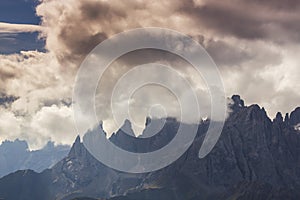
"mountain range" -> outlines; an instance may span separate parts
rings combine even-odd
[[[300,107],[283,117],[281,113],[277,113],[275,119],[271,120],[267,115],[265,110],[257,105],[246,106],[243,101],[238,95],[234,95],[229,106],[231,111],[225,123],[221,136],[213,150],[204,158],[199,159],[198,154],[206,132],[210,123],[210,119],[199,122],[197,135],[191,147],[177,160],[169,166],[154,172],[139,174],[126,173],[117,171],[106,166],[95,159],[84,146],[79,137],[77,137],[68,155],[51,168],[38,173],[32,170],[21,170],[10,174],[0,179],[0,199],[13,200],[88,200],[96,199],[107,200],[180,200],[222,199],[227,200],[233,199],[246,200],[300,200]],[[164,126],[158,134],[149,138],[137,138],[124,133],[122,128],[110,137],[111,141],[120,147],[133,152],[145,152],[159,149],[173,138],[180,123],[174,118],[166,118]],[[145,134],[150,120],[160,120],[146,118]],[[131,123],[127,120],[123,125],[130,130]],[[101,123],[92,133],[100,129],[104,133]]]
[[[54,145],[54,142],[49,141],[42,149],[31,151],[28,146],[27,142],[17,139],[14,141],[4,141],[0,146],[0,177],[19,170],[31,169],[37,172],[41,172],[46,169],[50,168],[67,155],[70,150],[70,146],[66,145]]]

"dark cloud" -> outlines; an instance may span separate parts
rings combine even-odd
[[[115,7],[110,5],[109,2],[95,1],[79,1],[78,12],[70,12],[65,14],[67,15],[64,19],[66,24],[59,30],[58,37],[58,41],[65,46],[68,51],[61,52],[58,56],[61,61],[81,61],[85,55],[93,49],[96,45],[108,38],[106,31],[102,28],[104,25],[109,26],[113,26],[119,20],[125,19],[127,15],[125,10],[119,9]]]
[[[66,65],[69,62],[79,64],[87,54],[97,45],[101,42],[107,39],[108,35],[119,32],[123,30],[119,24],[127,18],[127,10],[117,6],[109,2],[90,0],[86,1],[75,1],[70,10],[66,9],[64,10],[59,8],[59,3],[55,2],[46,2],[39,7],[38,8],[38,14],[40,11],[43,18],[43,24],[46,26],[55,26],[55,27],[48,36],[49,38],[46,44],[47,48],[52,51],[55,52],[60,62]],[[54,41],[51,40],[51,33],[54,37]],[[51,9],[51,3],[53,3],[53,9]],[[61,22],[57,25],[57,20]],[[60,14],[56,15],[58,11]]]
[[[252,0],[251,3],[261,5],[259,6],[267,7],[271,9],[278,10],[283,10],[292,11],[296,10],[300,8],[300,5],[299,0],[287,0],[283,1],[281,0]]]
[[[219,35],[227,35],[250,40],[261,39],[265,39],[276,42],[289,42],[300,41],[300,36],[294,31],[299,31],[300,27],[300,15],[295,14],[300,12],[300,2],[292,0],[287,1],[271,0],[257,1],[235,0],[231,0],[219,1],[215,0],[209,1],[205,1],[199,5],[191,0],[178,9],[178,12],[191,17],[197,22],[205,26]]]
[[[94,21],[101,19],[104,21],[111,22],[117,20],[119,17],[119,19],[126,18],[127,16],[126,10],[119,9],[110,5],[109,2],[105,2],[99,1],[98,2],[92,1],[84,1],[86,2],[81,2],[81,4],[79,7],[79,8],[81,12],[82,18],[87,20]]]
[[[171,28],[193,36],[200,40],[211,40],[206,44],[207,49],[219,63],[227,65],[242,62],[247,59],[253,59],[253,56],[246,52],[229,44],[230,42],[223,41],[223,37],[231,37],[239,39],[271,41],[277,43],[288,43],[296,41],[300,41],[300,22],[300,15],[296,14],[300,7],[298,1],[289,0],[285,1],[273,0],[269,1],[265,0],[261,1],[231,0],[217,1],[219,0],[203,0],[199,1],[193,0],[183,1],[168,1],[157,3],[134,1],[136,0],[125,2],[114,1],[76,0],[72,4],[55,1],[44,1],[37,9],[38,15],[42,16],[43,21],[43,25],[50,28],[51,32],[48,33],[46,47],[52,52],[54,52],[61,62],[70,61],[78,65],[87,54],[97,45],[102,41],[114,34],[134,28],[152,26]],[[223,51],[216,49],[220,47],[229,51]],[[199,39],[199,33],[204,36]]]
[[[217,66],[222,68],[225,67],[240,67],[252,60],[258,61],[258,63],[251,68],[257,68],[255,67],[261,68],[262,66],[277,65],[281,63],[283,58],[281,54],[273,49],[264,47],[260,44],[250,43],[249,41],[247,45],[231,40],[220,39],[216,39],[212,37],[211,38],[207,37],[207,38],[202,35],[194,36],[194,37],[206,50],[212,58],[217,65]]]
[[[266,32],[262,29],[255,26],[259,25],[259,21],[246,15],[243,10],[235,11],[231,10],[231,8],[214,5],[207,4],[203,6],[197,6],[192,3],[190,4],[186,4],[184,7],[180,8],[180,11],[188,15],[192,15],[193,19],[198,19],[197,21],[209,28],[219,33],[233,35],[237,37],[245,38],[250,39],[255,39],[262,38],[266,36]]]
[[[162,24],[172,25],[176,23],[172,20],[167,18],[172,13],[172,7],[180,3],[176,2],[146,2],[135,0],[123,2],[115,1],[77,0],[78,1],[66,2],[67,3],[56,1],[45,1],[37,7],[37,12],[39,16],[42,16],[42,25],[51,29],[47,35],[46,47],[49,51],[54,52],[61,62],[70,61],[77,64],[81,62],[84,57],[97,45],[108,37],[121,32],[134,28],[150,26],[155,26],[168,27]],[[166,12],[165,8],[170,9]]]
[[[218,41],[212,39],[206,42],[205,48],[219,66],[231,66],[239,65],[250,59],[251,59],[255,56],[251,54],[251,53],[239,47],[220,40]]]
[[[71,27],[61,30],[61,32],[58,38],[62,43],[69,51],[67,51],[57,55],[58,59],[62,62],[67,61],[72,61],[70,62],[78,61],[80,62],[87,53],[91,51],[94,47],[102,41],[106,39],[108,37],[104,34],[106,33],[101,33],[91,34],[87,37],[80,37],[78,34],[76,38],[75,32],[72,29],[75,27]],[[81,34],[83,34],[87,32],[86,28],[81,27]],[[67,38],[69,39],[64,39]]]

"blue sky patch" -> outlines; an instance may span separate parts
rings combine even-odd
[[[12,23],[21,24],[36,24],[36,25],[40,24],[41,20],[40,18],[36,16],[35,9],[39,2],[36,0],[0,0],[0,22]],[[34,50],[45,51],[44,46],[45,48],[45,41],[38,38],[38,33],[0,33],[0,54],[6,54],[17,53],[23,50]]]

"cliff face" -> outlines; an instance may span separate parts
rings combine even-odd
[[[198,153],[210,121],[205,121],[199,124],[198,134],[194,142],[187,152],[171,165],[161,170],[145,174],[131,174],[123,173],[110,169],[93,158],[85,148],[78,137],[76,140],[68,156],[54,166],[51,170],[47,170],[39,174],[31,173],[24,176],[22,171],[0,179],[0,198],[18,200],[28,200],[39,191],[40,199],[70,199],[78,197],[83,197],[123,199],[178,199],[182,200],[203,199],[299,199],[300,179],[300,131],[296,128],[300,121],[300,108],[295,109],[292,113],[284,118],[279,112],[274,120],[269,119],[264,109],[256,105],[246,106],[238,95],[232,97],[231,112],[226,122],[220,139],[210,154],[202,159],[198,159]],[[158,149],[173,138],[179,123],[170,117],[161,132],[151,138],[136,138],[126,134],[120,130],[109,139],[113,142],[126,150],[136,152],[146,152]],[[36,184],[21,184],[29,180],[36,180],[46,186],[36,190]],[[30,195],[25,193],[21,198],[13,194],[19,189],[33,191]],[[125,126],[130,129],[129,121]]]

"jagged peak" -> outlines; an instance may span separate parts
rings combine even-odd
[[[145,126],[148,126],[151,122],[152,118],[151,120],[151,117],[148,116],[146,117]]]
[[[245,107],[244,100],[243,101],[239,95],[232,95],[232,96],[228,105],[230,109],[234,112],[239,111],[241,109]]]
[[[289,121],[289,113],[286,113],[285,115],[284,122],[288,123]]]
[[[130,126],[131,128],[131,121],[129,119],[125,119],[124,122],[123,126]]]
[[[98,127],[103,129],[103,121],[101,119],[98,124]]]
[[[248,107],[250,109],[248,110],[255,111],[265,111],[265,110],[263,107],[262,110],[258,104],[253,104]]]
[[[232,99],[234,104],[238,105],[240,107],[244,107],[245,105],[244,106],[244,101],[245,100],[241,99],[240,95],[232,95],[231,99]]]
[[[300,107],[298,107],[293,111],[291,112],[289,121],[291,125],[296,125],[300,123]]]
[[[42,148],[45,149],[53,149],[55,147],[55,143],[52,141],[48,141],[47,144]]]
[[[268,115],[263,106],[262,109],[258,104],[254,104],[248,107],[250,109],[249,113],[250,112],[255,116],[256,116],[260,119],[266,119],[271,121],[271,120]],[[280,112],[281,117],[282,117],[281,113]],[[280,119],[280,116],[278,116],[279,117]]]
[[[81,139],[79,135],[78,135],[75,140],[74,144],[81,143]]]
[[[273,121],[276,122],[283,122],[283,117],[281,112],[277,112],[276,116]]]
[[[76,138],[74,143],[73,144],[69,153],[69,156],[72,156],[70,157],[78,155],[81,150],[81,145],[82,145],[80,136],[78,135]]]
[[[251,121],[256,120],[254,121],[261,120],[266,120],[271,121],[271,120],[268,116],[264,108],[261,108],[259,105],[255,104],[251,104],[253,105],[242,107],[244,108],[238,108],[232,109],[232,111],[230,115],[234,116],[233,118],[229,117],[226,119],[231,121],[234,120],[235,122],[246,121]]]
[[[119,135],[122,134],[126,134],[131,136],[136,137],[132,128],[132,124],[130,120],[129,119],[125,119],[123,124],[120,128],[116,133],[111,136],[113,137],[114,135],[114,137]]]
[[[256,116],[260,116],[262,112],[264,115],[265,113],[265,111],[264,110],[260,108],[260,106],[256,104],[251,104],[253,105],[250,105],[246,111],[248,114],[254,116],[252,117]]]
[[[98,125],[98,130],[106,136],[107,135],[103,127],[103,121],[101,120]]]
[[[7,148],[9,146],[13,147],[14,145],[14,147],[18,146],[20,148],[25,150],[29,150],[29,147],[27,141],[23,140],[21,140],[17,138],[18,139],[13,140],[15,141],[5,140],[1,143],[0,144],[0,149],[1,147],[3,148]]]

